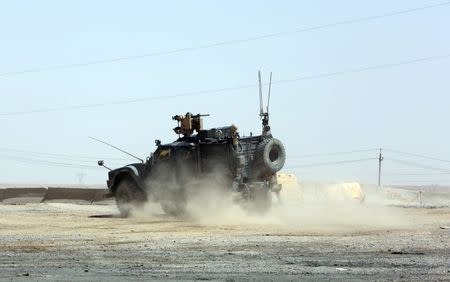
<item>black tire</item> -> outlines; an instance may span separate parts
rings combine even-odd
[[[164,194],[163,198],[160,203],[161,207],[163,210],[167,215],[176,216],[182,216],[186,214],[187,206],[187,202],[186,197],[184,191],[166,191]]]
[[[176,216],[182,216],[186,214],[186,203],[183,201],[171,201],[165,200],[160,203],[163,210],[167,215]]]
[[[262,167],[265,172],[272,174],[277,172],[281,170],[285,164],[286,158],[286,152],[284,146],[280,140],[273,138],[267,138],[260,142],[257,147],[256,152],[256,160],[258,165]]]
[[[134,180],[128,178],[122,178],[117,184],[114,195],[115,195],[117,205],[119,210],[122,217],[128,217],[132,209],[142,207],[147,200],[146,193],[140,189],[138,187]]]

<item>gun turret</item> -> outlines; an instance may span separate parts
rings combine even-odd
[[[194,132],[194,131],[198,132],[203,129],[203,121],[202,117],[209,116],[209,114],[201,114],[193,115],[189,112],[185,114],[187,115],[176,115],[172,117],[172,119],[178,122],[178,126],[173,129],[175,133],[179,135],[181,134],[186,137],[187,137],[191,136]]]

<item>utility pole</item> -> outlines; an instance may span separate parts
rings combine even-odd
[[[79,185],[84,185],[84,178],[86,175],[86,173],[82,172],[81,172],[77,174],[78,182]]]
[[[382,149],[382,148],[379,149],[378,164],[378,187],[380,187],[381,183],[381,165],[383,160]]]

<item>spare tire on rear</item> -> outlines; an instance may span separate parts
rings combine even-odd
[[[264,173],[275,173],[281,170],[285,164],[286,158],[286,152],[284,146],[280,140],[273,138],[268,138],[261,141],[258,145],[256,151],[256,163],[259,169],[263,169]]]

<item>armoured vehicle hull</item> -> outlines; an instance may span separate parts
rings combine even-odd
[[[185,115],[176,115],[171,118],[179,123],[174,129],[179,138],[170,144],[163,144],[156,139],[157,148],[145,162],[132,164],[110,171],[107,183],[110,191],[116,198],[119,209],[124,216],[128,215],[130,208],[141,205],[149,200],[159,202],[166,212],[172,214],[183,214],[186,209],[186,203],[191,192],[203,189],[213,189],[219,193],[228,193],[240,196],[232,198],[257,211],[266,211],[270,208],[272,192],[277,193],[281,190],[281,185],[277,183],[276,174],[283,167],[286,157],[286,153],[282,142],[272,136],[269,124],[269,110],[271,75],[269,85],[267,108],[263,110],[261,75],[258,71],[260,103],[260,117],[262,121],[262,134],[258,136],[240,137],[235,125],[203,130],[203,122],[202,117],[207,115],[193,115],[189,112]],[[130,154],[101,140],[97,140],[124,152]],[[103,161],[99,161],[99,165],[103,165]]]
[[[235,125],[207,130],[202,129],[202,115],[193,115],[188,113],[184,116],[178,116],[172,117],[181,125],[174,129],[181,137],[169,144],[163,144],[156,140],[157,149],[145,162],[132,164],[110,171],[107,183],[110,191],[115,197],[119,208],[123,216],[127,216],[131,208],[142,204],[149,200],[159,202],[166,212],[172,214],[181,214],[185,212],[189,192],[196,189],[201,185],[203,189],[216,189],[220,192],[239,194],[234,199],[257,211],[265,211],[270,209],[272,192],[278,193],[282,188],[276,181],[276,174],[284,165],[286,153],[283,144],[272,136],[268,130],[264,135],[240,138]]]

